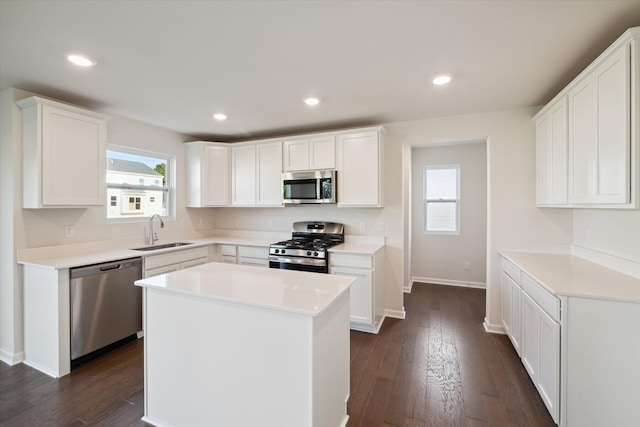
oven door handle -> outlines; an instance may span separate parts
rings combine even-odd
[[[321,259],[304,258],[290,257],[284,257],[269,255],[269,261],[282,263],[295,264],[309,265],[320,266],[325,266],[325,260]]]

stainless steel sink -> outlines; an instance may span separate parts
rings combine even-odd
[[[158,245],[148,246],[137,248],[133,248],[130,250],[145,251],[151,251],[170,248],[179,247],[193,244],[194,243],[180,242],[173,242],[175,243],[170,243]]]

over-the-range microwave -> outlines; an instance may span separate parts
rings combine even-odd
[[[286,204],[325,204],[336,203],[336,170],[319,170],[313,171],[290,172],[282,174],[283,202]]]

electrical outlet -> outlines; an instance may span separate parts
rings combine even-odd
[[[201,218],[199,218],[199,226],[203,226],[203,219]]]
[[[359,229],[362,231],[366,231],[366,221],[360,221],[359,224]]]
[[[73,237],[74,233],[74,229],[73,226],[65,226],[64,229],[64,233],[65,237]]]
[[[464,270],[470,270],[471,268],[471,263],[468,261],[466,261],[464,265]]]
[[[586,227],[585,228],[585,235],[586,241],[590,241],[591,228],[588,226]]]
[[[269,230],[273,230],[274,226],[274,220],[268,220],[268,228]]]
[[[385,227],[384,229],[384,222],[379,222],[378,225],[378,230],[380,231],[384,231]]]

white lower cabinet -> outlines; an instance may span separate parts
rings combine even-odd
[[[518,355],[521,355],[521,351],[522,321],[521,317],[522,301],[522,289],[516,280],[503,271],[502,278],[503,325],[506,333],[511,341]]]
[[[191,267],[196,265],[200,265],[209,262],[209,248],[205,246],[191,249],[180,250],[167,253],[144,257],[144,278],[146,278]]]
[[[233,264],[237,264],[237,247],[234,245],[218,245],[217,250],[217,254],[216,261],[226,263]]]
[[[269,253],[268,247],[260,247],[242,246],[238,246],[237,251],[238,255],[237,259],[237,263],[241,265],[247,265],[263,267],[269,267],[269,263],[268,259]]]
[[[560,299],[543,288],[540,284],[509,261],[503,258],[502,263],[502,301],[503,305],[502,320],[505,331],[512,343],[532,381],[554,421],[559,424],[560,416],[560,333],[561,329],[560,320]]]
[[[346,254],[330,254],[329,259],[330,263],[329,274],[343,275],[357,278],[350,288],[350,329],[373,333],[378,333],[384,318],[384,295],[382,287],[382,251],[378,251],[374,255]]]

